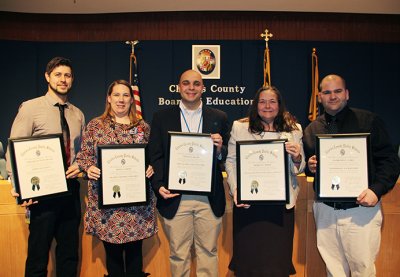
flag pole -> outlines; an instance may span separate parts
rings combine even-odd
[[[319,82],[319,76],[318,61],[318,57],[316,52],[316,48],[312,48],[312,81],[311,79],[312,86],[312,91],[310,101],[309,109],[309,113],[308,117],[310,121],[314,121],[317,118],[319,110],[318,107],[318,96],[319,86],[318,88]]]
[[[135,45],[139,43],[138,39],[133,41],[127,41],[124,43],[131,46],[130,61],[130,69],[129,82],[132,86],[133,85],[132,80],[133,82],[132,76],[133,76],[132,72],[133,68],[134,65],[135,71],[135,75],[136,73],[137,65],[136,61],[136,57],[134,53],[135,47]]]
[[[127,41],[124,43],[131,46],[130,61],[130,67],[129,82],[132,88],[134,95],[134,99],[136,111],[136,113],[139,119],[143,118],[142,117],[142,113],[141,106],[138,83],[137,61],[135,54],[135,46],[139,43],[138,39],[133,41]]]
[[[264,53],[264,60],[263,64],[264,72],[264,79],[263,86],[269,86],[273,85],[271,83],[270,64],[270,56],[268,42],[271,37],[273,37],[273,34],[268,31],[270,30],[266,29],[265,29],[264,33],[260,34],[260,36],[264,38],[266,45]]]

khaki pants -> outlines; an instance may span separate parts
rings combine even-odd
[[[381,236],[382,215],[380,202],[374,207],[358,207],[345,210],[337,210],[320,202],[315,202],[313,208],[317,231],[317,246],[327,268],[327,276],[340,277],[365,277],[376,276],[375,263],[376,258],[379,251]]]
[[[173,277],[186,277],[190,276],[191,255],[191,251],[193,244],[196,256],[196,277],[218,277],[218,263],[217,242],[221,227],[222,219],[215,216],[212,211],[207,196],[183,195],[177,213],[173,219],[169,220],[164,218],[162,220],[165,232],[170,244],[170,261],[171,273]]]

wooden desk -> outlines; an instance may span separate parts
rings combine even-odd
[[[0,256],[1,276],[8,277],[18,277],[23,276],[27,247],[28,228],[24,221],[24,209],[16,205],[10,194],[11,185],[6,181],[0,181]],[[314,195],[311,185],[304,177],[299,177],[301,190],[296,207],[296,218],[293,261],[297,271],[296,276],[304,276],[317,277],[326,276],[325,267],[316,248],[315,227],[312,211],[312,206]],[[384,221],[382,232],[381,250],[376,263],[378,277],[386,277],[397,276],[400,269],[400,251],[398,235],[400,231],[400,183],[399,180],[393,191],[386,195],[382,200],[383,204]],[[150,272],[152,277],[170,277],[169,270],[169,246],[159,221],[160,232],[153,237],[145,240],[143,247],[145,271]],[[81,225],[80,233],[82,237],[80,249],[81,260],[80,267],[80,277],[102,277],[106,271],[105,266],[104,251],[102,243],[97,239],[84,233]],[[228,269],[232,251],[232,202],[228,195],[226,212],[223,218],[223,227],[219,239],[219,271],[221,277],[234,277]],[[48,269],[50,276],[55,276],[54,267],[54,246],[52,247]],[[86,182],[81,181],[82,212],[87,200]]]

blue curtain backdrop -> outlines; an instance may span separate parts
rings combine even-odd
[[[346,79],[350,95],[350,106],[367,109],[377,113],[384,119],[394,144],[400,144],[399,111],[400,87],[397,83],[400,78],[400,44],[361,43],[343,42],[320,42],[270,41],[271,65],[271,81],[283,94],[288,108],[298,119],[304,128],[309,122],[307,118],[309,100],[311,93],[311,54],[313,46],[318,50],[320,78],[332,72],[341,75]],[[72,59],[75,71],[74,85],[69,100],[82,109],[88,121],[104,111],[106,87],[115,79],[129,79],[129,57],[131,49],[123,42],[95,42],[91,43],[73,42],[36,42],[0,41],[1,122],[0,139],[3,143],[7,143],[11,125],[21,102],[44,94],[48,88],[43,74],[47,63],[53,56],[63,56]],[[179,97],[174,88],[182,71],[192,67],[192,45],[220,45],[221,79],[205,80],[206,90],[203,96],[204,102],[228,112],[230,121],[246,116],[249,101],[263,82],[263,56],[265,41],[141,41],[135,48],[138,64],[142,108],[145,120],[150,122],[155,111],[166,107]],[[213,105],[218,100],[229,100],[235,103]],[[245,86],[244,93],[235,92]],[[228,93],[222,90],[233,90]]]

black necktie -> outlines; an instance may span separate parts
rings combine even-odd
[[[61,125],[63,138],[66,155],[67,162],[67,166],[69,166],[71,161],[70,152],[70,132],[69,128],[64,112],[66,105],[61,104],[57,103],[59,104],[55,104],[59,107],[60,115],[60,123]]]
[[[334,115],[331,119],[331,120],[328,124],[328,133],[333,134],[337,134],[338,132],[337,119]]]

